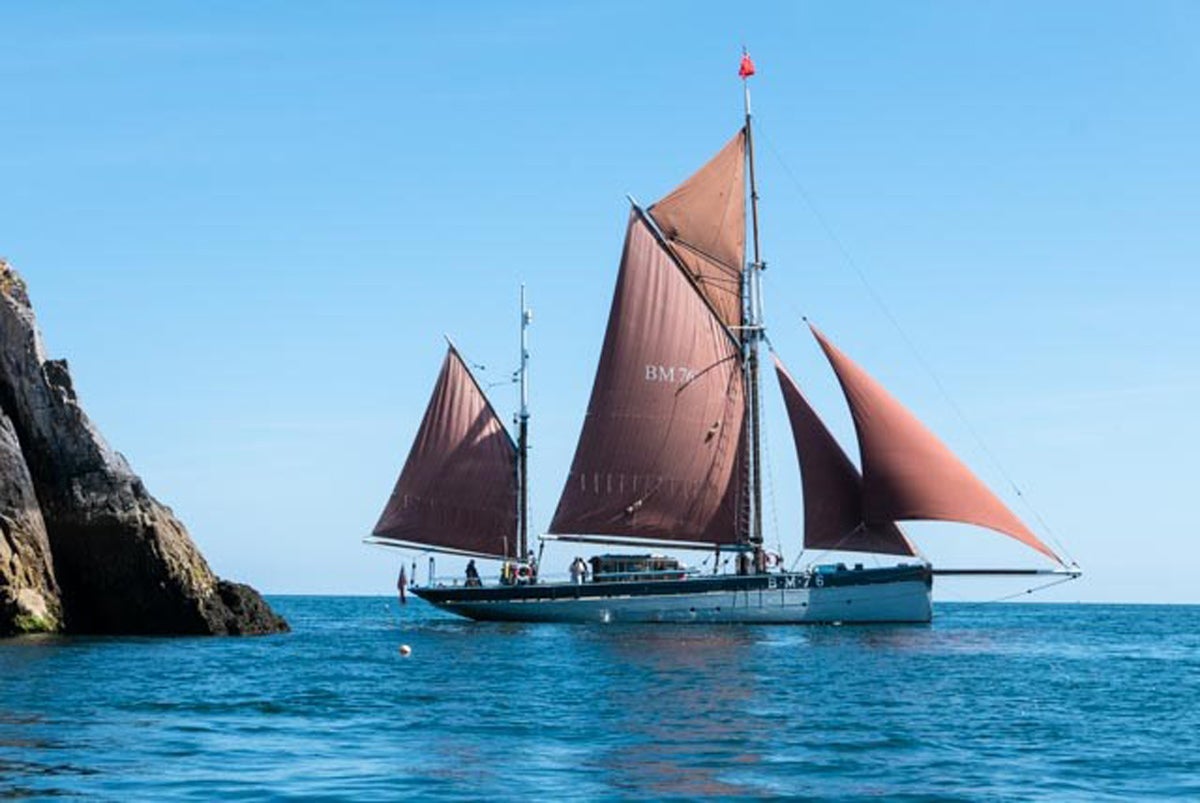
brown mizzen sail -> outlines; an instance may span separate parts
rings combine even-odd
[[[832,366],[848,401],[856,428],[862,458],[864,511],[867,522],[911,520],[942,520],[974,524],[1006,534],[1064,565],[1062,560],[1040,540],[931,432],[867,373],[830,343],[815,327],[810,327]]]
[[[610,536],[710,544],[736,543],[738,483],[744,412],[743,385],[738,343],[713,313],[635,209],[631,216],[604,344],[582,432],[565,487],[549,532],[569,536]]]
[[[863,481],[857,469],[806,399],[779,359],[775,357],[776,372],[790,421],[801,471],[804,506],[804,548],[907,555],[917,555],[913,546],[892,521],[866,524],[863,509]]]
[[[648,213],[726,326],[734,327],[742,324],[741,278],[745,256],[745,182],[746,136],[743,128],[709,162],[665,197],[649,208]]]
[[[453,345],[448,350],[434,390],[406,462],[388,502],[372,534],[375,538],[443,551],[502,557],[515,550],[517,493],[515,471],[516,450],[514,444]]]

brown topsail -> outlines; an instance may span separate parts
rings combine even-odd
[[[710,161],[661,200],[645,209],[633,202],[601,356],[574,458],[548,532],[540,539],[639,547],[638,554],[597,554],[587,567],[572,563],[571,583],[540,580],[526,536],[527,312],[522,295],[519,435],[514,442],[452,345],[408,458],[370,541],[411,550],[469,555],[501,560],[500,583],[446,583],[433,577],[413,592],[445,610],[474,619],[594,622],[928,622],[932,616],[931,589],[935,574],[1079,574],[1036,536],[916,418],[814,327],[813,333],[843,388],[861,447],[861,473],[831,434],[776,355],[774,361],[801,468],[805,550],[900,556],[912,560],[878,568],[833,564],[788,571],[763,548],[759,355],[764,339],[752,129],[747,85],[744,125]],[[991,529],[1010,536],[1054,562],[1055,569],[934,570],[896,523],[910,520],[953,521]],[[673,547],[714,551],[713,572],[703,573],[650,550]],[[720,573],[721,553],[735,556],[732,572]],[[747,260],[747,233],[754,249]]]

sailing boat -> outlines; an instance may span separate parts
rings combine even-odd
[[[834,564],[788,572],[763,545],[760,358],[765,340],[761,295],[756,181],[748,84],[744,83],[745,123],[714,157],[668,195],[645,209],[633,200],[601,357],[577,449],[546,539],[639,548],[636,554],[612,553],[591,558],[590,578],[573,565],[572,582],[541,582],[527,541],[527,329],[530,319],[521,290],[521,404],[514,442],[452,343],[405,467],[369,541],[392,546],[500,560],[501,584],[439,585],[432,579],[413,593],[441,608],[472,619],[557,622],[924,623],[932,618],[932,582],[937,574],[1078,574],[1016,517],[982,482],[903,406],[814,326],[812,332],[842,387],[855,424],[861,459],[861,473],[831,434],[776,354],[772,360],[793,433],[802,479],[805,548],[893,556],[910,559],[878,569]],[[909,520],[942,520],[976,525],[1012,537],[1053,562],[1056,569],[933,569],[896,523]],[[687,569],[679,560],[646,550],[709,549],[715,554],[712,574]],[[717,574],[721,553],[734,556],[735,571]],[[754,73],[743,57],[742,79]],[[746,260],[747,227],[753,256]]]

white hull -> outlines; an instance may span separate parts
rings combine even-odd
[[[911,569],[894,578],[857,582],[852,575],[873,575],[875,572],[842,572],[840,581],[809,574],[783,574],[731,579],[724,582],[702,579],[668,583],[562,585],[558,584],[524,587],[520,593],[499,593],[503,589],[419,589],[416,593],[446,611],[477,620],[578,623],[730,623],[749,624],[928,623],[932,615],[931,584],[928,576],[915,576]]]

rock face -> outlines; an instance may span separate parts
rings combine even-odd
[[[0,410],[0,637],[28,632],[55,631],[63,625],[59,590],[53,572],[49,542],[30,476],[12,422]]]
[[[64,630],[74,633],[168,634],[252,634],[284,631],[288,628],[251,587],[217,579],[171,510],[154,499],[120,454],[111,450],[79,405],[65,360],[48,360],[22,278],[0,260],[0,447],[0,464],[5,472],[0,488],[0,564],[0,633],[18,631],[17,620],[28,625],[22,629]],[[15,437],[4,438],[3,421]],[[47,542],[53,568],[44,560]]]

